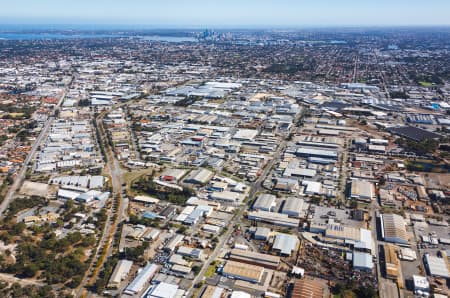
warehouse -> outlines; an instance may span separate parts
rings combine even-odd
[[[277,178],[274,185],[273,189],[276,190],[288,192],[292,192],[293,193],[298,191],[299,187],[298,179],[288,178]]]
[[[355,270],[366,271],[372,271],[372,270],[374,266],[372,259],[372,255],[368,253],[366,253],[355,251],[353,254],[352,259],[353,263],[353,267]]]
[[[245,141],[253,140],[258,134],[258,132],[257,130],[245,129],[240,129],[234,134],[233,138],[234,140]]]
[[[286,214],[291,217],[297,217],[297,218],[301,217],[304,203],[304,200],[299,198],[294,197],[290,197],[285,200],[281,213]]]
[[[284,214],[277,213],[264,211],[256,211],[252,212],[248,212],[248,219],[251,220],[260,221],[270,223],[279,226],[287,227],[296,228],[298,227],[300,222],[299,219],[289,218],[288,215]]]
[[[177,183],[179,181],[184,177],[187,171],[182,169],[168,169],[164,171],[160,177],[160,180]]]
[[[428,274],[435,277],[440,277],[448,279],[450,277],[448,268],[447,263],[444,258],[438,258],[440,257],[429,255],[431,254],[426,253],[424,256],[424,263],[427,269]]]
[[[322,192],[322,183],[314,181],[309,181],[303,180],[302,183],[303,186],[305,186],[303,191],[305,195],[320,195]]]
[[[350,194],[350,198],[366,202],[371,202],[373,198],[373,185],[371,182],[364,180],[352,180],[351,183]]]
[[[294,286],[292,291],[291,298],[320,298],[324,297],[325,288],[325,284],[324,283],[317,280],[309,279],[296,279],[294,283]]]
[[[223,202],[236,204],[240,204],[243,199],[243,196],[240,194],[236,192],[226,191],[222,191],[224,192],[214,192],[210,194],[210,199],[212,200],[219,201]]]
[[[346,241],[346,243],[363,248],[366,250],[372,251],[374,248],[374,242],[372,236],[371,231],[366,229],[346,226],[339,224],[333,224],[331,223],[325,224],[314,222],[312,222],[309,229],[311,233],[321,233],[326,237],[334,239],[338,239]]]
[[[193,263],[189,261],[188,261],[182,256],[178,254],[175,253],[170,257],[168,261],[170,264],[174,264],[184,266],[189,266]]]
[[[201,296],[201,298],[221,298],[225,295],[224,291],[225,292],[223,288],[215,286],[209,285],[207,285],[203,292]]]
[[[179,288],[178,285],[162,282],[154,286],[153,286],[147,294],[146,297],[149,298],[173,298],[178,297]],[[182,296],[181,294],[180,297]]]
[[[372,144],[368,146],[368,150],[371,152],[376,153],[386,153],[386,146],[380,145],[372,145]]]
[[[420,142],[427,139],[437,139],[441,136],[440,135],[417,127],[409,126],[406,126],[402,127],[398,127],[390,128],[389,130],[390,132],[401,136],[415,141]]]
[[[386,277],[392,279],[396,280],[399,278],[401,269],[400,262],[397,256],[397,247],[391,244],[384,244],[383,247],[384,262],[385,268]]]
[[[312,169],[300,168],[286,168],[283,174],[283,176],[287,177],[291,177],[310,178],[315,177],[317,173],[316,170]]]
[[[177,251],[177,254],[195,259],[202,259],[203,257],[203,250],[201,249],[193,248],[185,246],[180,246]]]
[[[130,283],[126,289],[125,288],[124,294],[133,295],[137,295],[143,290],[146,285],[155,275],[159,270],[159,266],[151,263],[149,263],[141,270],[134,280]]]
[[[381,230],[383,241],[395,243],[402,245],[407,245],[410,243],[408,242],[409,238],[405,226],[406,224],[403,217],[399,215],[395,214],[380,214],[381,220]]]
[[[279,254],[285,256],[289,256],[297,249],[299,242],[298,238],[297,236],[281,233],[277,233],[272,247],[272,250],[276,251]]]
[[[389,143],[389,141],[385,139],[379,139],[371,138],[370,140],[369,138],[369,143],[374,145],[378,145],[387,146]]]
[[[74,200],[82,193],[69,190],[63,189],[59,189],[57,195],[59,199],[70,200]]]
[[[205,185],[211,180],[214,175],[214,173],[213,172],[206,169],[201,168],[191,172],[184,181],[186,183]]]
[[[133,200],[137,202],[150,205],[151,204],[157,204],[159,201],[160,200],[152,197],[146,196],[135,196]]]
[[[183,222],[183,223],[187,224],[192,225],[196,224],[199,220],[200,218],[204,217],[208,217],[213,211],[213,207],[209,206],[201,205],[199,205],[189,214]],[[194,206],[189,206],[185,208],[192,207]]]
[[[237,279],[246,281],[254,283],[259,283],[265,271],[263,267],[248,264],[244,265],[242,263],[231,261],[227,261],[224,267],[223,266],[222,274],[226,277],[233,279]]]
[[[236,249],[232,249],[229,255],[229,259],[233,261],[240,262],[253,265],[261,266],[267,268],[276,270],[280,264],[280,257],[250,251],[246,250]]]
[[[419,200],[424,201],[429,201],[429,198],[425,188],[423,185],[419,185],[415,187],[417,188],[416,189]]]
[[[191,267],[187,266],[180,265],[176,264],[174,264],[173,266],[172,264],[171,271],[172,271],[176,273],[187,275],[188,274],[192,271]]]
[[[268,211],[268,212],[272,211],[273,207],[275,207],[276,203],[275,204],[276,197],[275,195],[267,194],[260,194],[254,203],[253,206],[253,210],[257,210]]]
[[[221,230],[221,227],[214,225],[208,224],[204,224],[202,227],[202,229],[203,231],[215,234],[219,234]]]
[[[128,260],[119,260],[113,272],[109,281],[108,286],[110,288],[118,288],[121,282],[126,279],[130,271],[133,264],[133,262]]]
[[[430,288],[430,284],[426,277],[417,275],[413,275],[413,282],[414,292],[416,295],[423,296],[421,295],[429,296]]]
[[[164,248],[164,250],[171,252],[173,252],[180,244],[183,241],[184,237],[184,236],[180,234],[176,234],[169,242]]]
[[[336,151],[331,150],[315,149],[313,148],[299,147],[296,152],[297,156],[307,157],[311,157],[328,158],[336,160],[338,157],[338,155]]]
[[[255,231],[254,236],[255,240],[262,240],[266,241],[269,237],[271,232],[271,229],[266,227],[257,227]]]

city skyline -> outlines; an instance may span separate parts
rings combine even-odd
[[[421,1],[390,1],[384,0],[375,2],[367,1],[336,1],[322,0],[313,2],[284,0],[280,1],[261,1],[249,0],[244,3],[235,0],[227,1],[206,1],[202,0],[190,1],[171,0],[167,1],[153,1],[149,2],[140,0],[128,1],[85,0],[75,1],[65,1],[45,0],[37,2],[26,0],[20,0],[12,2],[3,3],[0,24],[13,25],[49,24],[94,25],[118,25],[122,27],[150,26],[159,27],[310,27],[337,26],[443,26],[450,25],[450,2],[441,0]]]

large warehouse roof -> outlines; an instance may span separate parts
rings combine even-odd
[[[159,266],[151,263],[150,263],[145,267],[143,268],[137,276],[128,286],[125,290],[124,293],[132,295],[136,295],[137,294],[144,289],[144,287],[151,278],[156,274],[159,269]]]
[[[371,182],[364,180],[352,180],[351,185],[351,195],[350,193],[351,198],[360,199],[371,200],[373,196],[373,185]]]
[[[299,241],[297,237],[298,236],[288,235],[290,234],[277,233],[275,237],[274,243],[272,249],[275,250],[280,251],[281,254],[286,255],[291,255],[291,254],[297,247]]]
[[[294,284],[294,285],[291,297],[294,298],[306,298],[319,297],[323,297],[325,287],[323,283],[317,280],[305,279],[297,279]]]
[[[264,267],[278,267],[280,263],[280,257],[271,255],[248,251],[237,249],[232,249],[230,252],[230,259],[237,261],[248,263],[250,262]]]
[[[206,169],[201,168],[191,172],[185,180],[186,182],[191,183],[205,184],[208,183],[213,176],[215,174],[211,171]]]
[[[424,262],[427,268],[430,275],[433,276],[448,278],[450,277],[448,267],[444,259],[439,257],[430,255],[431,254],[425,254],[424,257]]]
[[[355,251],[353,254],[353,267],[358,269],[369,270],[373,269],[374,264],[373,263],[372,259],[372,255],[368,253],[359,252]]]
[[[311,148],[299,147],[296,152],[298,155],[305,156],[325,157],[332,158],[336,159],[338,154],[337,153],[336,151],[330,150],[317,149]]]
[[[395,214],[381,214],[382,231],[382,235],[385,241],[406,244],[408,244],[408,240],[409,238],[406,230],[404,218],[402,216]]]
[[[227,261],[227,262],[223,269],[223,274],[232,276],[241,279],[251,281],[260,281],[261,278],[264,272],[264,268],[260,266],[251,265],[249,264],[245,264],[238,262],[231,261]]]
[[[270,211],[272,207],[274,207],[276,198],[274,195],[270,194],[261,194],[261,196],[260,194],[255,202],[254,201],[253,208],[255,210],[259,210],[259,209],[263,210]]]
[[[282,213],[290,215],[294,215],[299,216],[302,210],[304,202],[304,200],[299,198],[294,197],[290,197],[286,199],[282,210]]]

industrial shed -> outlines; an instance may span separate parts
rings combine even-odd
[[[403,217],[399,215],[395,214],[381,214],[381,224],[382,226],[381,231],[384,241],[389,242],[396,243],[402,245],[409,245],[409,238],[405,226],[406,224]]]
[[[257,227],[255,231],[254,236],[255,240],[266,240],[269,238],[271,231],[271,229],[266,227]]]
[[[214,175],[215,174],[211,171],[206,169],[201,168],[191,172],[184,181],[184,182],[188,183],[205,185],[206,184],[211,180]]]
[[[357,270],[366,271],[370,271],[372,270],[374,266],[371,254],[357,251],[353,252],[353,260],[352,258],[353,264],[353,268]]]
[[[436,256],[433,256],[428,253],[424,255],[424,263],[426,267],[428,274],[435,277],[449,278],[450,277],[448,267],[446,262],[444,258],[440,258]]]
[[[227,261],[223,269],[222,274],[227,277],[230,278],[238,279],[246,281],[255,283],[259,283],[265,271],[263,267],[247,264],[243,264],[239,262]]]
[[[275,205],[276,196],[269,194],[260,194],[254,203],[253,206],[253,210],[272,211],[272,209]]]
[[[299,198],[294,197],[290,197],[285,200],[281,213],[293,217],[300,217],[302,213],[303,208],[304,200]]]
[[[297,249],[299,242],[298,238],[297,236],[281,233],[277,233],[273,244],[272,249],[273,250],[279,253],[280,255],[289,256]]]
[[[277,269],[280,264],[280,257],[246,250],[236,249],[232,249],[229,254],[229,259],[236,262],[246,263],[247,264],[260,266],[271,269]]]
[[[312,297],[317,298],[315,297],[320,298],[324,297],[325,287],[323,283],[319,281],[310,279],[298,279],[294,282],[294,286],[292,291],[291,298],[310,298]]]
[[[371,182],[364,180],[351,180],[350,198],[362,201],[368,202],[372,201],[373,197],[373,185]]]
[[[108,284],[108,287],[115,288],[117,288],[120,284],[128,275],[130,271],[133,264],[133,262],[128,260],[119,260],[112,274]]]
[[[150,263],[143,268],[133,281],[129,284],[127,288],[125,289],[124,294],[133,295],[137,295],[143,290],[145,286],[156,274],[159,270],[161,268],[157,265]]]

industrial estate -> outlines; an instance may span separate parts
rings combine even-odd
[[[417,30],[400,29],[355,31],[349,30],[224,31],[102,32],[103,36],[55,38],[0,40],[0,193],[0,297],[126,297],[162,298],[333,297],[448,297],[450,281],[449,265],[450,241],[449,217],[450,173],[449,157],[450,101],[450,30],[434,28]]]

